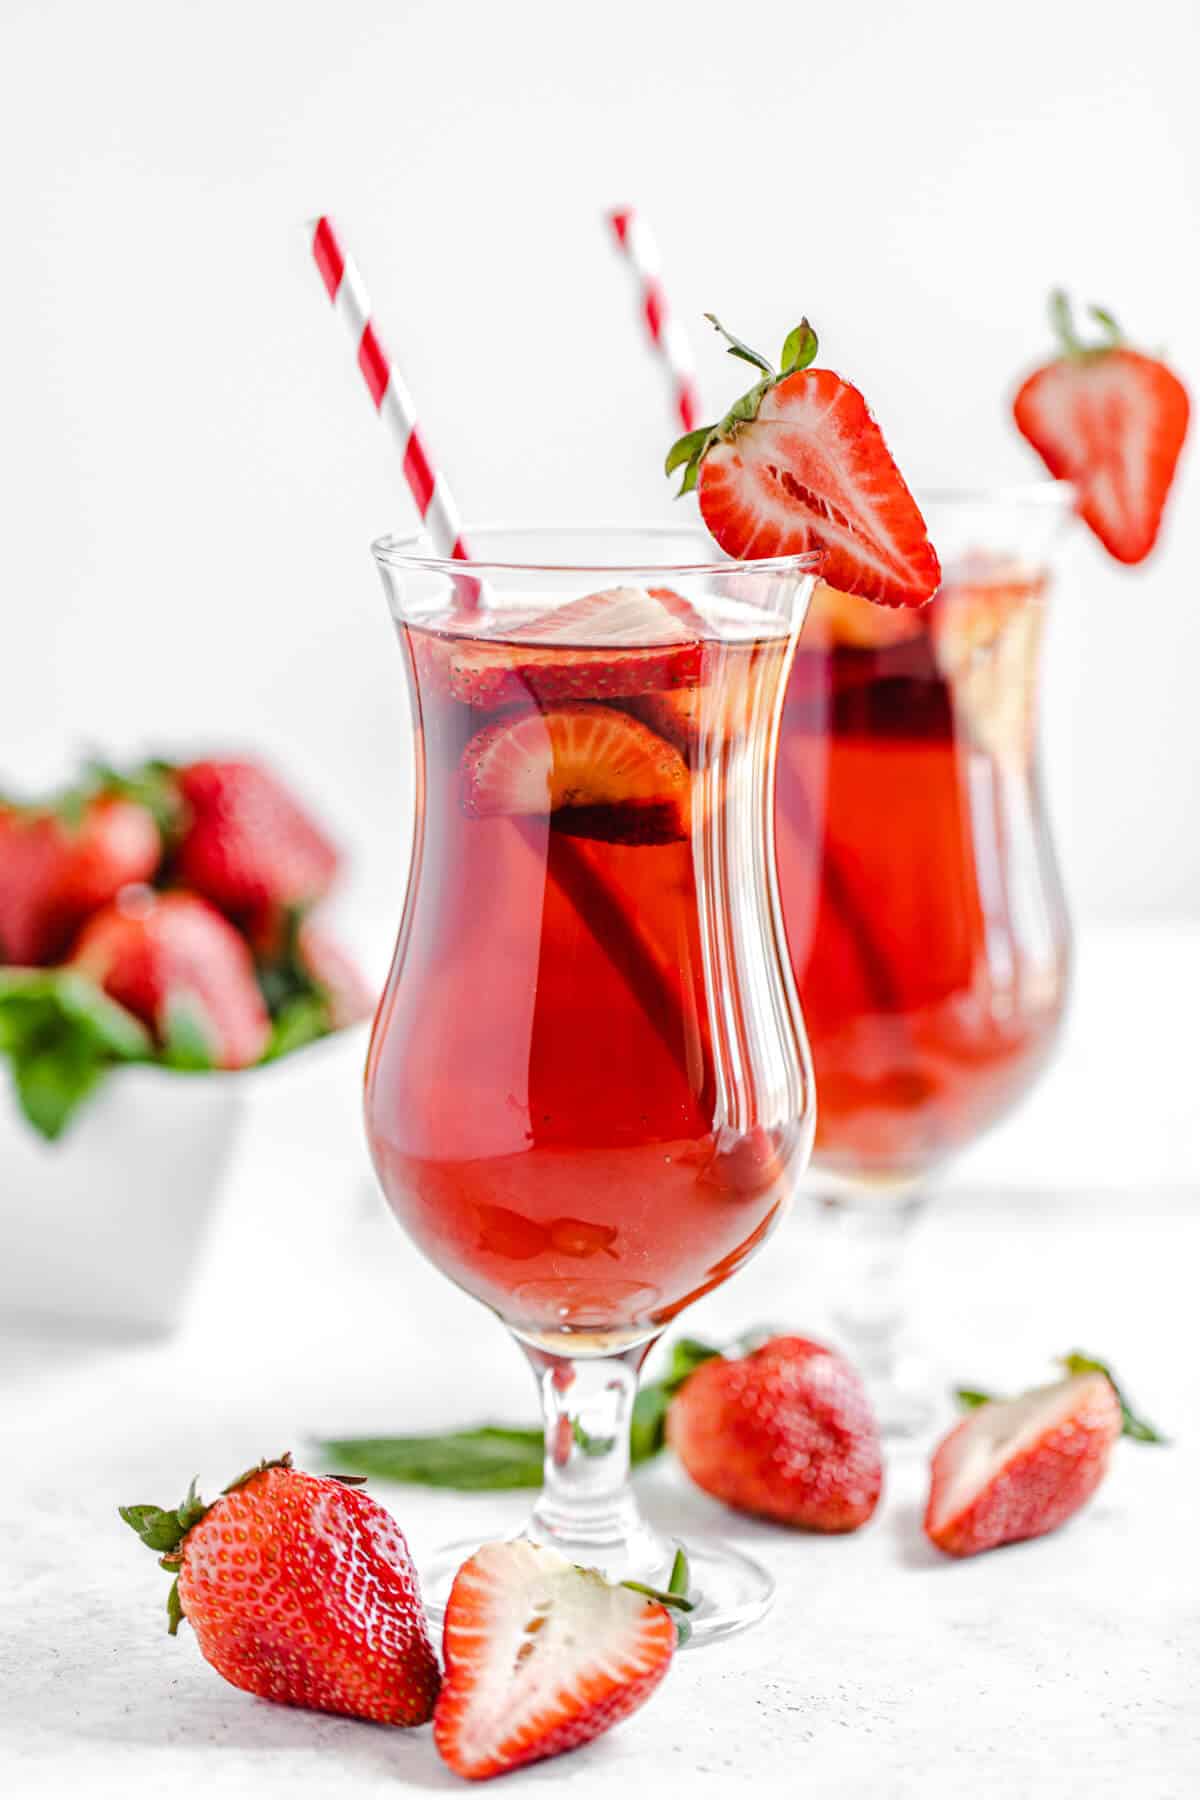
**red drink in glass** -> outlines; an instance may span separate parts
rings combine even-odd
[[[934,603],[919,612],[894,614],[819,588],[798,649],[785,706],[777,792],[777,841],[785,917],[816,1070],[819,1108],[815,1153],[823,1168],[857,1179],[911,1179],[968,1143],[1004,1114],[1034,1080],[1053,1043],[1065,995],[1067,928],[1033,763],[1035,681],[1046,577],[986,563],[949,578]]]
[[[443,1271],[530,1336],[566,1331],[609,1342],[644,1335],[734,1272],[777,1220],[809,1138],[807,1119],[741,1125],[730,1115],[714,1053],[704,980],[728,927],[717,920],[703,937],[701,890],[718,909],[727,899],[705,867],[706,843],[714,855],[729,784],[738,782],[759,695],[780,684],[788,638],[726,600],[722,622],[689,621],[706,636],[648,648],[567,642],[522,637],[520,621],[456,614],[400,627],[414,667],[424,747],[418,856],[394,971],[376,1023],[367,1076],[368,1136],[385,1194],[405,1229]],[[482,760],[493,788],[506,785],[505,805],[552,741],[557,758],[577,757],[588,781],[613,779],[615,798],[491,812],[469,792]],[[708,823],[693,841],[693,814],[700,810]]]
[[[403,922],[368,1056],[366,1110],[369,1141],[387,1201],[405,1228],[442,1271],[497,1312],[521,1343],[539,1381],[545,1424],[545,1484],[525,1532],[575,1562],[663,1585],[676,1549],[641,1519],[628,1484],[629,1431],[639,1366],[666,1320],[737,1269],[778,1221],[809,1155],[814,1115],[811,1069],[788,958],[772,850],[772,783],[784,680],[813,579],[813,558],[718,564],[697,534],[645,530],[467,534],[481,561],[439,559],[414,541],[374,546],[409,668],[418,776],[413,858]],[[691,1541],[692,1641],[711,1640],[761,1617],[773,1591],[770,1574],[736,1549]],[[450,1545],[433,1567],[433,1603],[471,1548]]]

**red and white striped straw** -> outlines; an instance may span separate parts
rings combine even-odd
[[[460,559],[470,556],[460,528],[458,512],[444,478],[431,460],[418,424],[414,403],[393,360],[384,348],[375,325],[370,300],[359,269],[342,244],[329,216],[321,216],[312,225],[311,251],[335,311],[341,315],[356,348],[357,362],[377,411],[394,436],[401,453],[406,480],[438,555]]]
[[[661,277],[661,262],[654,237],[642,216],[633,208],[612,209],[607,216],[617,242],[638,280],[640,311],[652,345],[660,357],[668,377],[672,407],[685,432],[695,429],[700,415],[691,346],[686,334],[670,314]]]

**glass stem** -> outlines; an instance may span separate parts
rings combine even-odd
[[[844,1192],[824,1196],[823,1206],[830,1230],[834,1260],[830,1283],[832,1318],[870,1390],[882,1430],[891,1435],[907,1435],[922,1429],[932,1412],[931,1395],[907,1381],[899,1359],[907,1317],[907,1279],[913,1228],[925,1205],[924,1191],[880,1194]]]
[[[571,1358],[522,1342],[541,1393],[545,1434],[544,1484],[526,1534],[583,1566],[598,1567],[612,1579],[664,1579],[674,1549],[644,1522],[630,1487],[630,1425],[640,1369],[652,1345],[644,1343],[612,1356]]]

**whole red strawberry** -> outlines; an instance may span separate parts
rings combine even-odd
[[[666,460],[667,474],[684,467],[683,494],[697,487],[701,515],[717,543],[732,557],[759,559],[822,551],[821,577],[835,589],[889,606],[920,606],[934,594],[942,573],[920,512],[860,391],[831,371],[810,367],[819,349],[816,334],[806,319],[790,333],[783,347],[780,371],[707,316],[729,343],[729,353],[759,369],[761,380],[717,423],[688,433],[674,444]]]
[[[1055,1530],[1084,1506],[1105,1477],[1115,1443],[1123,1433],[1143,1443],[1162,1443],[1159,1432],[1131,1412],[1106,1364],[1077,1353],[1062,1359],[1068,1378],[1006,1400],[992,1399],[970,1390],[959,1396],[974,1410],[941,1441],[934,1454],[924,1528],[932,1543],[951,1556],[963,1557]]]
[[[1112,556],[1122,563],[1136,564],[1147,558],[1155,543],[1188,424],[1189,402],[1185,387],[1163,362],[1130,348],[1112,316],[1100,307],[1089,309],[1103,333],[1100,343],[1084,344],[1076,335],[1067,298],[1061,291],[1052,297],[1051,314],[1063,353],[1026,378],[1012,403],[1017,426],[1041,457],[1052,475],[1075,484],[1079,513]]]
[[[103,790],[93,793],[64,795],[51,807],[22,807],[0,803],[0,964],[47,965],[63,955],[87,914],[112,899],[126,884],[150,881],[162,856],[161,834],[151,810],[134,800]]]
[[[420,1725],[432,1716],[440,1677],[420,1598],[417,1577],[404,1539],[390,1514],[348,1482],[297,1472],[288,1456],[248,1471],[209,1507],[191,1491],[180,1508],[120,1507],[120,1515],[177,1575],[168,1604],[169,1630],[186,1618],[207,1661],[230,1683],[265,1699],[397,1725]]]
[[[445,1614],[443,1648],[445,1676],[434,1717],[434,1740],[441,1757],[460,1775],[479,1780],[579,1747],[630,1715],[650,1697],[669,1668],[677,1642],[676,1626],[664,1604],[571,1563],[550,1549],[521,1540],[486,1545],[464,1564],[455,1578]]]
[[[79,936],[70,964],[90,976],[109,996],[149,1026],[159,1044],[177,1061],[234,1070],[258,1062],[267,1048],[272,1028],[248,947],[231,923],[199,896],[180,892],[156,893],[144,887],[128,889],[90,919]]]
[[[273,774],[256,763],[243,760],[203,760],[177,769],[174,776],[184,804],[184,823],[175,853],[174,872],[177,881],[201,894],[248,929],[261,930],[273,918],[289,910],[307,907],[327,893],[340,864],[337,850],[288,789]]]
[[[859,1375],[839,1353],[802,1337],[780,1336],[741,1358],[714,1357],[701,1365],[670,1402],[666,1435],[693,1481],[730,1507],[791,1526],[826,1532],[850,1532],[865,1523],[875,1510],[882,1488],[882,1459],[877,1425]]]
[[[378,995],[367,983],[356,963],[320,921],[307,916],[299,926],[297,942],[298,955],[310,981],[326,1000],[328,1030],[343,1029],[370,1017],[374,1010]]]

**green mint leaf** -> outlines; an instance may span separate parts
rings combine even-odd
[[[668,1590],[671,1594],[686,1596],[690,1589],[690,1570],[689,1561],[684,1550],[681,1546],[677,1549],[668,1583]]]
[[[141,1059],[151,1053],[151,1042],[140,1022],[111,1000],[90,980],[73,970],[0,970],[0,1049],[9,1056],[17,1098],[28,1120],[43,1136],[52,1141],[61,1136],[75,1112],[113,1062]]]
[[[992,1402],[997,1397],[983,1390],[967,1388],[956,1388],[954,1392],[954,1397],[959,1407],[963,1410],[972,1410]]]
[[[68,1036],[80,1031],[111,1057],[118,1060],[138,1060],[150,1055],[152,1047],[149,1035],[137,1019],[111,999],[89,978],[71,969],[30,970],[0,968],[0,1050],[49,1046],[59,1032]]]
[[[670,1400],[692,1373],[704,1362],[722,1354],[718,1348],[699,1340],[684,1337],[673,1344],[667,1374],[658,1380],[646,1382],[639,1388],[633,1408],[630,1436],[631,1463],[636,1466],[652,1459],[663,1450],[666,1440],[666,1421]]]
[[[101,1079],[109,1064],[83,1037],[68,1042],[62,1041],[50,1048],[19,1052],[12,1059],[13,1081],[19,1104],[29,1123],[47,1140],[55,1141],[62,1135],[78,1108]]]
[[[631,1463],[636,1466],[653,1459],[661,1452],[665,1445],[666,1418],[669,1398],[665,1383],[659,1381],[644,1383],[637,1392],[631,1418],[630,1443]]]
[[[775,371],[772,365],[759,353],[753,350],[741,340],[725,329],[715,315],[707,312],[704,316],[726,341],[728,354],[746,362],[759,369],[773,381],[775,377]]]
[[[318,994],[292,996],[273,1013],[271,1037],[263,1060],[270,1063],[328,1035],[331,1029],[328,1002]]]
[[[543,1472],[543,1433],[538,1429],[485,1426],[465,1431],[397,1437],[331,1439],[320,1442],[321,1457],[327,1464],[379,1479],[431,1487],[475,1491],[541,1487]]]
[[[780,373],[786,375],[803,370],[813,362],[818,352],[817,335],[806,318],[788,334],[782,349],[780,363]]]
[[[113,1059],[125,1061],[141,1060],[152,1054],[152,1041],[148,1032],[136,1017],[106,995],[100,987],[89,978],[73,970],[50,971],[53,984],[53,999],[72,1023],[85,1029],[98,1047]]]
[[[692,431],[680,437],[672,446],[667,455],[665,463],[665,472],[669,477],[676,468],[695,459],[705,447],[712,430],[712,426],[705,426]]]
[[[177,991],[168,999],[165,1011],[162,1060],[173,1069],[192,1072],[210,1071],[216,1066],[215,1037],[206,1006],[199,996],[189,991]]]
[[[577,1418],[573,1423],[572,1432],[574,1444],[587,1456],[605,1456],[611,1452],[616,1442],[615,1438],[589,1434],[584,1427],[581,1420]]]
[[[1105,1376],[1111,1384],[1121,1409],[1124,1435],[1136,1442],[1147,1444],[1168,1445],[1171,1441],[1146,1420],[1135,1413],[1114,1376],[1110,1366],[1101,1360],[1079,1351],[1074,1351],[1057,1360],[1069,1374],[1099,1373]]]
[[[724,1354],[720,1348],[704,1341],[690,1338],[681,1338],[674,1343],[668,1372],[664,1384],[672,1396],[702,1364]]]

